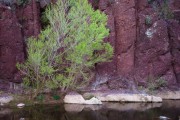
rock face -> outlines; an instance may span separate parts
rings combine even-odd
[[[15,64],[18,62],[22,62],[24,59],[24,53],[23,38],[21,29],[21,25],[18,23],[18,19],[16,15],[11,10],[4,8],[3,10],[3,7],[1,11],[0,28],[0,79],[8,80],[10,81],[15,79],[15,74],[17,73],[17,69],[15,68]]]
[[[139,11],[137,15],[138,19],[139,19],[138,23],[137,32],[138,35],[136,40],[135,53],[135,61],[134,76],[136,81],[142,81],[146,82],[150,80],[161,78],[168,82],[168,85],[175,85],[179,80],[177,77],[178,73],[175,71],[175,67],[179,65],[174,65],[174,59],[176,59],[173,54],[172,50],[176,48],[173,45],[173,40],[179,42],[178,38],[179,34],[177,31],[175,34],[178,35],[172,39],[171,35],[173,34],[170,31],[170,27],[172,30],[172,25],[173,25],[175,21],[170,22],[170,20],[168,21],[161,19],[157,19],[159,18],[157,14],[148,4],[146,0],[141,0],[138,5]],[[152,24],[149,25],[148,26],[146,22],[148,16],[149,18],[150,16]],[[180,27],[180,25],[177,24],[177,27]],[[175,28],[173,28],[174,30],[173,29],[174,33]],[[180,54],[178,53],[176,52],[176,54]],[[175,44],[178,45],[179,43]]]
[[[30,36],[35,35],[36,37],[39,33],[40,29],[40,22],[39,17],[40,17],[38,4],[33,0],[32,1],[32,2],[27,5],[23,8],[21,8],[15,5],[15,3],[14,2],[12,6],[7,6],[4,4],[0,4],[0,80],[15,82],[20,82],[21,80],[20,76],[17,69],[16,68],[16,63],[19,62],[23,62],[25,58],[25,39]]]
[[[163,79],[168,81],[169,84],[174,84],[176,83],[176,79],[175,74],[173,71],[172,60],[172,55],[170,51],[170,46],[167,26],[165,21],[161,20],[159,20],[155,22],[151,27],[141,31],[139,32],[142,32],[140,39],[137,40],[136,49],[136,55],[135,53],[137,60],[136,58],[135,75],[135,79],[140,81],[144,81],[149,79],[148,77],[153,77],[151,78],[152,80],[155,78],[159,77],[163,77]]]
[[[175,76],[177,80],[178,85],[180,82],[180,32],[177,31],[180,31],[180,23],[179,25],[178,21],[171,21],[171,25],[170,25],[169,29],[171,44],[172,47],[171,52],[173,59],[173,68],[175,75]],[[180,15],[180,12],[179,13]],[[180,19],[179,20],[180,22]]]
[[[114,49],[114,56],[111,62],[105,63],[97,64],[95,68],[95,79],[92,83],[92,89],[96,90],[111,89],[130,89],[134,90],[134,85],[146,86],[149,81],[153,82],[157,79],[162,79],[167,81],[169,87],[174,86],[178,87],[180,84],[180,26],[179,22],[180,20],[180,7],[179,0],[171,0],[169,5],[175,18],[169,20],[160,18],[157,12],[154,10],[152,5],[146,0],[89,0],[95,9],[98,9],[104,12],[108,15],[108,24],[107,26],[110,30],[110,35],[103,41],[110,42]],[[16,7],[16,10],[10,10],[11,5],[0,4],[0,79],[7,81],[20,82],[19,74],[15,66],[16,63],[24,60],[26,55],[24,42],[26,38],[33,35],[38,36],[40,29],[40,5],[34,0],[24,7]],[[45,4],[43,0],[39,0],[42,8],[48,3],[56,0],[47,0]]]
[[[108,24],[110,31],[110,36],[108,39],[115,48],[115,55],[111,63],[106,64],[95,67],[100,75],[96,76],[96,83],[100,83],[95,88],[102,89],[122,89],[126,88],[129,89],[129,85],[135,84],[142,86],[146,86],[149,81],[153,82],[157,79],[161,79],[168,82],[167,83],[169,87],[174,86],[179,86],[180,80],[179,76],[180,68],[179,58],[180,52],[179,53],[180,45],[179,38],[180,34],[179,30],[180,26],[179,22],[179,14],[180,7],[175,3],[178,3],[178,0],[171,1],[169,6],[174,14],[174,20],[166,20],[160,17],[158,13],[154,10],[152,5],[146,0],[138,0],[140,1],[132,0],[115,0],[110,2],[109,0],[100,0],[96,5],[92,3],[94,6],[107,14],[109,20]],[[103,75],[107,75],[105,79],[101,80]]]

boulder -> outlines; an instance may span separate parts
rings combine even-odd
[[[18,108],[22,108],[26,105],[24,103],[20,103],[18,104],[17,105]]]
[[[69,103],[82,104],[86,101],[85,100],[80,94],[76,93],[71,93],[67,95],[66,95],[64,99],[64,103]]]
[[[0,97],[0,104],[2,105],[6,104],[10,102],[14,99],[12,96],[7,95],[3,95],[1,96]]]
[[[102,102],[98,99],[94,97],[89,100],[85,100],[85,104],[102,104]]]
[[[83,96],[77,93],[69,93],[71,94],[67,94],[64,99],[64,103],[79,104],[102,104],[102,102],[96,98],[94,97],[88,100],[86,100],[82,97]]]

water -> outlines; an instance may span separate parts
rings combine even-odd
[[[69,104],[49,105],[45,105],[27,106],[21,109],[17,108],[3,107],[0,108],[0,120],[156,120],[160,119],[158,117],[163,115],[168,117],[172,120],[180,120],[180,101],[166,101],[162,103],[147,103],[149,104],[141,103],[128,103],[124,104],[120,103],[105,103],[102,105],[83,105]]]

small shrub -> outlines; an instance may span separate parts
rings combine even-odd
[[[46,97],[42,94],[39,94],[36,98],[36,100],[40,101],[41,103],[45,98]]]
[[[94,3],[98,4],[100,0],[93,0],[93,4]]]
[[[152,20],[151,16],[146,16],[145,21],[146,26],[147,25],[151,25],[152,24]]]
[[[18,0],[16,1],[18,6],[23,6],[27,4],[30,0]]]
[[[172,19],[173,18],[173,14],[169,7],[169,0],[148,0],[148,3],[151,4],[154,9],[159,15],[161,18],[166,19]]]
[[[167,81],[165,80],[166,79],[160,78],[156,80],[156,82],[159,87],[163,87],[167,86]]]
[[[138,86],[138,88],[136,88],[140,91],[142,91],[146,88],[143,86]]]
[[[58,95],[53,95],[53,99],[55,100],[59,100],[60,98],[60,96]]]
[[[0,3],[3,4],[8,5],[6,6],[11,6],[13,4],[13,0],[0,0]]]
[[[169,3],[168,0],[167,0],[163,2],[161,6],[160,12],[160,16],[161,16],[165,19],[172,19],[173,18],[173,14],[169,7]]]
[[[18,6],[22,6],[27,4],[30,0],[0,0],[0,3],[4,4],[8,6],[11,6],[16,3]]]
[[[109,3],[112,4],[116,1],[114,0],[109,0]]]
[[[153,92],[154,91],[159,89],[159,88],[167,86],[167,81],[162,78],[158,78],[158,79],[153,80],[155,79],[148,80],[148,87],[147,88],[148,90]]]

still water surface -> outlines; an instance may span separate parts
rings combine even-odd
[[[23,108],[19,109],[20,108],[1,107],[0,110],[0,120],[158,120],[160,115],[161,116],[166,116],[170,118],[172,119],[170,120],[180,120],[180,101],[165,101],[162,103],[131,103],[125,103],[127,104],[119,103],[105,103],[102,105],[82,105],[70,104],[48,105],[43,105],[27,106]]]

